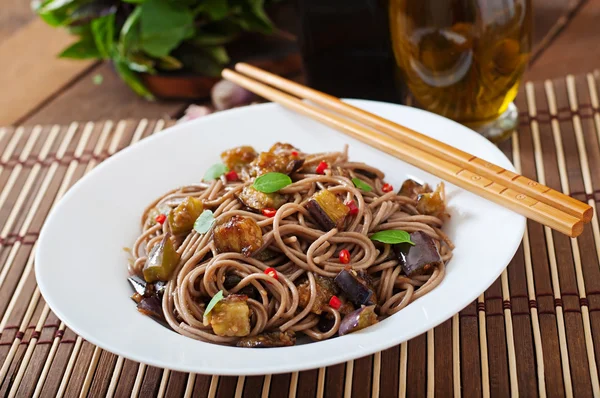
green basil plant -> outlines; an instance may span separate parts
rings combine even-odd
[[[264,9],[266,2],[275,0],[39,0],[32,3],[35,12],[49,25],[65,28],[78,37],[77,41],[63,51],[59,56],[64,58],[87,59],[103,59],[112,61],[118,74],[137,94],[149,99],[153,97],[139,77],[138,73],[154,74],[161,71],[183,71],[216,78],[229,60],[225,45],[246,31],[268,34],[273,31],[273,26]]]

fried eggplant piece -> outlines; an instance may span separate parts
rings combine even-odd
[[[444,184],[442,181],[436,188],[434,192],[420,194],[417,199],[417,204],[416,208],[420,213],[430,215],[437,217],[442,217],[446,215],[445,210],[446,210],[445,199],[445,189]]]
[[[338,289],[332,278],[315,275],[316,287],[316,299],[310,311],[316,314],[320,314],[323,312],[323,308],[328,305],[333,295],[337,294]],[[297,286],[299,298],[299,306],[305,309],[309,302],[311,295],[310,283],[308,279],[306,279]]]
[[[286,154],[290,154],[290,155],[294,152],[296,152],[295,156],[299,156],[297,154],[300,151],[292,145],[288,143],[285,143],[277,142],[269,149],[269,153],[270,152],[277,155]]]
[[[294,331],[286,331],[284,332],[278,331],[264,333],[250,337],[245,337],[239,340],[236,345],[239,347],[250,348],[261,348],[282,347],[295,345],[296,339]]]
[[[344,221],[350,210],[336,195],[327,189],[323,189],[315,193],[308,201],[306,207],[312,216],[323,229],[328,231],[334,228],[342,228]]]
[[[192,229],[196,220],[203,211],[203,202],[197,198],[189,196],[167,215],[168,220],[171,231],[174,235],[180,235],[189,233]]]
[[[239,173],[242,169],[248,166],[258,155],[254,148],[250,146],[242,146],[234,148],[225,151],[221,153],[221,158],[224,164],[231,170],[233,170]]]
[[[229,295],[217,303],[206,317],[207,321],[211,326],[215,334],[219,336],[230,336],[243,337],[248,335],[251,331],[250,318],[250,309],[247,303],[247,296],[243,295]]]
[[[398,194],[402,196],[407,196],[414,200],[417,200],[418,196],[425,193],[428,193],[432,191],[428,185],[426,184],[423,185],[411,179],[406,179],[403,183]]]
[[[344,269],[336,276],[334,280],[337,285],[344,292],[345,296],[357,306],[377,304],[377,298],[370,277],[363,271],[348,270]]]
[[[248,171],[249,177],[252,178],[271,172],[277,172],[289,175],[302,167],[304,160],[290,153],[284,153],[262,152],[259,156],[250,163]]]
[[[341,336],[350,333],[358,331],[374,324],[378,322],[377,315],[374,311],[376,306],[372,305],[370,306],[362,307],[347,315],[342,319],[338,333]]]
[[[169,281],[171,275],[178,263],[180,258],[179,254],[175,249],[170,234],[165,234],[162,240],[153,247],[148,256],[142,272],[146,282],[154,282],[161,281],[165,282]]]
[[[251,209],[259,212],[264,209],[267,208],[277,209],[287,202],[287,197],[277,192],[271,193],[264,193],[257,190],[252,186],[247,186],[237,195],[237,199],[245,206]]]
[[[232,215],[229,219],[225,219],[214,227],[213,232],[213,239],[218,252],[234,252],[241,253],[249,257],[261,247],[263,243],[262,235],[262,231],[254,219],[238,215]]]
[[[409,277],[431,273],[434,267],[441,265],[442,260],[436,245],[432,238],[428,235],[421,231],[417,231],[410,234],[411,241],[415,244],[404,243],[396,244],[392,246],[404,273]]]

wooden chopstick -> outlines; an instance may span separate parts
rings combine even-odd
[[[465,189],[569,236],[574,237],[580,235],[583,230],[583,221],[578,218],[512,189],[504,186],[463,168],[446,160],[417,148],[402,144],[397,140],[360,124],[345,119],[336,114],[322,109],[229,69],[225,69],[221,74],[224,78],[263,97],[323,123],[380,150],[409,163],[460,187]]]
[[[581,219],[586,223],[592,220],[593,214],[593,207],[521,175],[517,174],[439,141],[435,139],[356,107],[343,102],[335,97],[307,87],[263,70],[244,63],[237,63],[234,68],[239,72],[298,97],[309,100],[321,106],[380,131],[406,144],[419,149],[446,160],[474,173],[519,192],[527,195],[536,200]]]

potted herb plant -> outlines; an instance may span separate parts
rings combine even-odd
[[[185,86],[190,84],[204,86],[205,93],[218,77],[222,69],[230,60],[225,46],[245,32],[254,32],[269,34],[273,31],[273,26],[265,11],[265,3],[272,0],[34,0],[33,7],[37,14],[51,26],[64,27],[79,38],[58,56],[65,58],[110,60],[121,78],[138,94],[148,99],[158,96],[189,97],[198,91]]]

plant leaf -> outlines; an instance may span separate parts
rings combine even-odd
[[[285,187],[292,184],[292,180],[288,175],[281,173],[274,172],[270,172],[257,177],[252,186],[259,191],[265,193],[272,193],[276,192]]]
[[[204,311],[204,317],[205,319],[212,310],[216,304],[224,298],[223,292],[221,289],[219,292],[214,295]]]
[[[228,171],[229,171],[228,167],[221,163],[217,163],[217,164],[212,165],[206,172],[203,178],[204,181],[210,181],[218,178],[223,174]]]
[[[211,229],[215,222],[215,219],[212,210],[204,210],[195,222],[193,227],[198,233],[203,234],[207,233]]]
[[[408,232],[401,230],[385,230],[383,231],[379,231],[370,236],[370,239],[384,243],[393,244],[404,243],[408,243],[414,245],[410,238],[410,234]]]
[[[239,34],[239,33],[235,31],[223,33],[213,33],[197,32],[195,37],[189,42],[200,47],[209,46],[217,46],[226,44],[235,39]]]
[[[272,27],[272,23],[270,19],[266,13],[264,9],[264,0],[247,0],[253,13],[264,25],[265,28],[270,30]]]
[[[149,100],[153,100],[154,98],[153,94],[146,88],[139,78],[136,73],[129,68],[126,62],[121,59],[115,59],[114,64],[117,71],[120,76],[128,85],[131,89],[139,95]]]
[[[32,3],[32,7],[37,14],[49,25],[54,26],[67,25],[70,19],[71,13],[79,6],[85,3],[85,0],[45,0],[47,1],[40,2],[36,1]]]
[[[356,178],[352,178],[352,181],[355,186],[356,187],[366,192],[370,192],[372,191],[372,187],[364,182],[358,178],[354,177]]]
[[[136,7],[132,13],[128,17],[123,25],[120,32],[120,44],[119,42],[121,56],[127,53],[131,51],[138,50],[139,46],[140,29],[140,25],[141,7]]]
[[[203,13],[207,14],[211,19],[216,21],[224,19],[227,15],[229,11],[229,6],[227,0],[205,0],[195,9],[195,13]]]
[[[159,59],[157,67],[160,69],[165,70],[177,70],[182,68],[183,66],[182,62],[176,58],[172,56],[164,56]]]
[[[68,47],[59,54],[60,58],[84,59],[95,58],[100,58],[101,56],[97,48],[94,40],[90,37],[85,37]]]
[[[102,58],[107,59],[111,58],[114,46],[115,24],[115,14],[110,14],[96,19],[91,22],[91,28],[97,50]]]
[[[224,46],[210,46],[208,47],[203,47],[202,50],[206,53],[216,62],[221,65],[229,63],[230,59]]]
[[[151,56],[158,57],[168,56],[172,50],[179,46],[182,41],[194,35],[194,18],[192,12],[187,8],[176,3],[162,0],[148,0],[140,5],[141,9],[141,16],[140,20],[141,26],[140,44],[142,49]]]
[[[223,67],[217,63],[214,59],[203,52],[191,46],[186,45],[184,42],[181,47],[175,50],[172,55],[179,59],[186,68],[198,74],[205,76],[216,77],[220,76]]]

